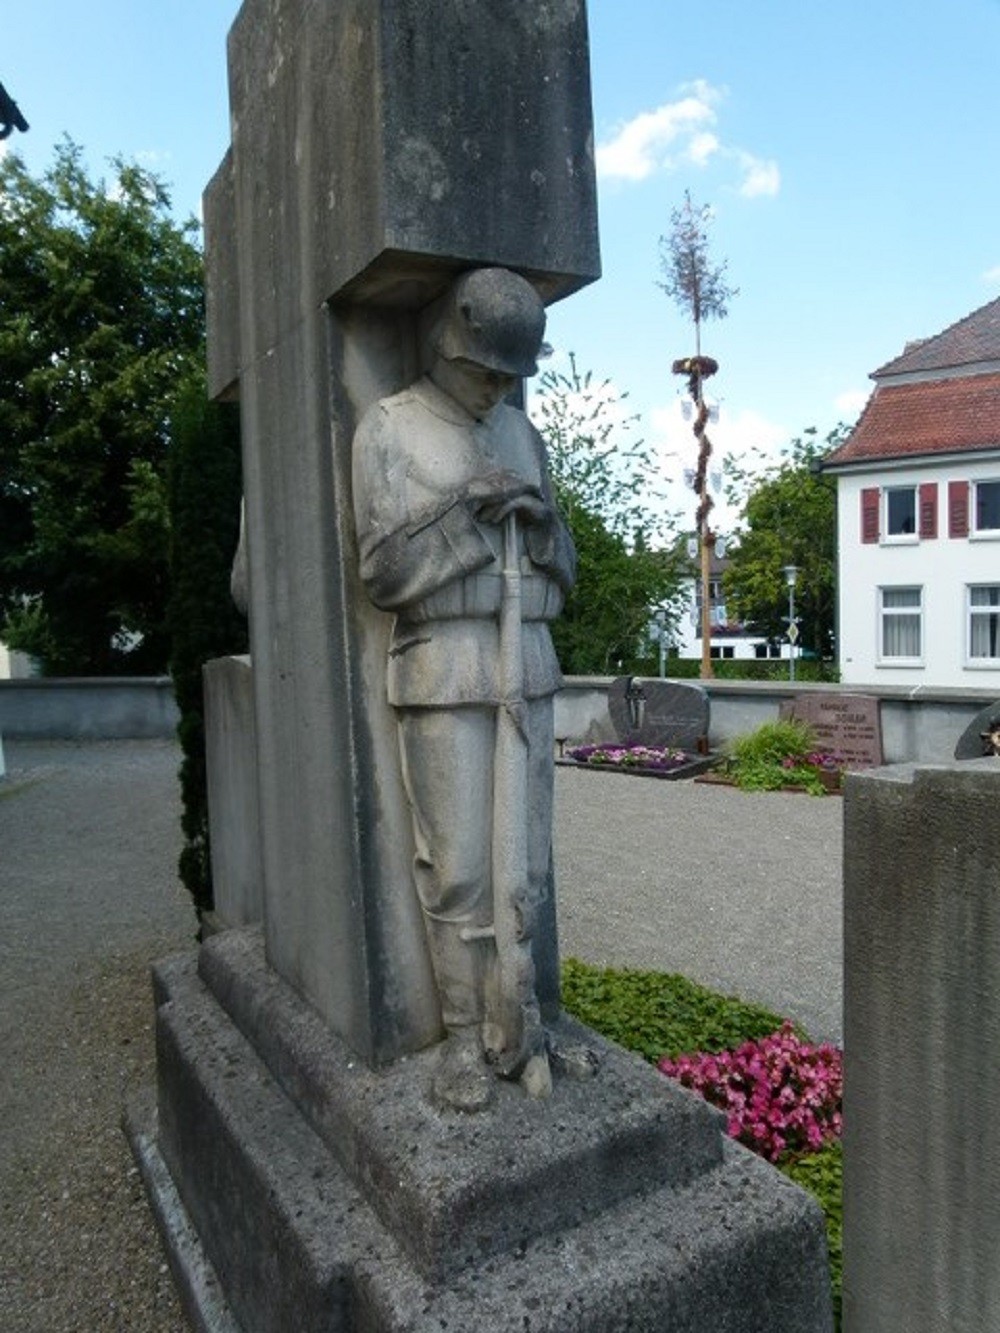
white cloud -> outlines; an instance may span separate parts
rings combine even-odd
[[[716,131],[718,107],[726,98],[726,89],[698,80],[679,88],[677,99],[649,111],[643,111],[618,128],[614,135],[596,147],[597,172],[601,179],[636,183],[646,180],[657,172],[674,170],[682,166],[707,167],[714,159],[734,161],[739,171],[738,193],[748,198],[778,195],[781,183],[779,165],[772,159],[764,159],[736,146],[726,144]]]
[[[983,275],[984,281],[991,284],[996,283],[1000,283],[1000,264],[986,271]]]
[[[704,132],[694,135],[686,150],[685,157],[693,163],[699,166],[705,165],[711,156],[720,150],[720,144],[718,139],[712,132]]]
[[[834,399],[834,403],[843,420],[850,422],[857,418],[867,402],[871,391],[863,389],[850,389],[841,393]],[[1000,278],[1000,270],[997,277]]]
[[[135,162],[149,172],[158,173],[173,161],[173,150],[149,149],[137,151],[134,155]]]
[[[669,169],[683,159],[704,163],[718,148],[718,142],[706,127],[713,125],[716,119],[714,108],[724,93],[699,80],[680,100],[664,104],[652,111],[644,111],[620,127],[611,139],[596,147],[597,174],[602,178],[641,181],[658,170]]]
[[[780,169],[775,161],[761,159],[738,149],[736,155],[743,173],[743,178],[738,191],[743,197],[751,198],[763,196],[772,197],[778,195],[780,188]]]

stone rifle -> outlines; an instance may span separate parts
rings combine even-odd
[[[536,989],[530,926],[532,911],[528,899],[527,806],[527,750],[521,633],[521,579],[517,517],[513,512],[505,517],[503,531],[502,596],[499,615],[498,692],[494,763],[493,823],[491,858],[493,905],[493,925],[486,930],[494,937],[497,959],[496,1016],[490,1015],[489,1045],[497,1047],[495,1062],[498,1072],[505,1077],[519,1076],[527,1094],[538,1098],[550,1095],[552,1084]]]

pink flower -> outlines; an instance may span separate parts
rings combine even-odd
[[[747,1042],[735,1050],[718,1053],[699,1053],[659,1061],[659,1070],[705,1097],[727,1114],[727,1132],[771,1161],[799,1152],[814,1151],[842,1133],[842,1053],[831,1044],[813,1045],[801,1040],[787,1021],[780,1030],[758,1041]]]

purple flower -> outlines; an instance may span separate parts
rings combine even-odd
[[[605,743],[574,747],[566,751],[567,756],[579,763],[643,768],[664,771],[669,771],[691,761],[693,756],[679,749],[668,747],[652,747],[635,744],[627,745]]]

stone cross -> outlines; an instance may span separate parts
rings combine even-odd
[[[241,401],[266,950],[269,962],[369,1064],[380,1065],[435,1039],[439,1019],[411,877],[412,848],[384,684],[390,619],[370,606],[359,583],[351,494],[350,446],[357,422],[372,402],[403,387],[421,370],[421,336],[436,300],[456,274],[481,265],[505,265],[531,280],[547,302],[563,297],[599,275],[586,16],[582,0],[245,0],[228,38],[232,145],[205,195],[210,393]],[[555,926],[550,912],[536,959],[542,1003],[557,998]]]

